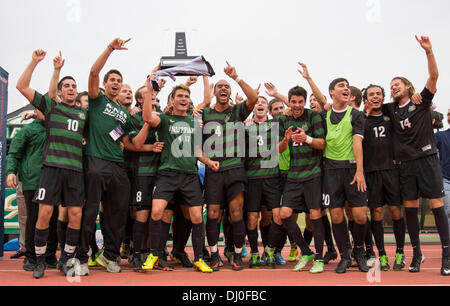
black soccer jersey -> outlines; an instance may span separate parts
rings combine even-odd
[[[368,172],[391,169],[395,168],[394,160],[393,141],[393,136],[392,123],[390,117],[382,114],[378,115],[371,115],[366,118],[363,144],[364,162],[364,171]]]
[[[426,87],[421,93],[422,99],[422,104],[416,105],[410,101],[400,107],[398,103],[389,103],[383,105],[383,113],[387,114],[392,120],[394,132],[394,152],[396,161],[402,161],[413,160],[437,153],[435,140],[432,126],[432,122],[430,106],[432,105],[432,100],[434,96]]]

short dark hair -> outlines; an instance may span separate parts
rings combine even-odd
[[[123,82],[123,77],[121,73],[119,73],[121,72],[115,69],[112,69],[106,73],[104,77],[104,82],[106,83],[108,80],[110,75],[113,74],[118,74],[121,78]]]
[[[383,87],[379,85],[369,84],[371,85],[369,85],[365,88],[362,90],[363,98],[364,101],[367,100],[368,96],[367,98],[367,93],[368,89],[375,88],[379,88],[381,89],[383,98],[385,98],[385,91]]]
[[[270,112],[272,112],[273,103],[274,104],[278,102],[281,102],[283,104],[283,108],[284,106],[283,100],[282,102],[281,100],[277,98],[274,98],[270,100],[268,106]]]
[[[335,88],[336,84],[340,83],[341,82],[347,82],[345,83],[349,84],[348,80],[344,78],[339,78],[335,79],[330,83],[329,88],[329,92]]]
[[[305,101],[307,100],[307,92],[305,88],[298,86],[294,86],[296,87],[291,88],[288,93],[288,100],[290,101],[292,96],[300,96],[304,97]]]
[[[77,103],[78,102],[81,102],[81,97],[86,96],[84,95],[88,96],[88,92],[86,91],[82,91],[84,92],[79,93],[76,98]]]
[[[355,103],[358,108],[360,107],[362,100],[362,95],[361,90],[356,87],[352,86],[350,86],[351,93],[352,94],[350,95],[355,97]]]
[[[72,80],[76,83],[75,79],[71,76],[66,76],[64,77],[58,82],[57,89],[60,90],[62,89],[62,85],[63,81],[67,80],[68,79]]]
[[[139,100],[143,98],[141,92],[140,93],[141,89],[142,89],[146,87],[146,85],[144,85],[140,87],[136,90],[135,94],[134,98],[135,96],[135,99],[136,103],[140,104],[141,103],[137,100]]]

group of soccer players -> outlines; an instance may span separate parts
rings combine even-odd
[[[218,271],[223,264],[218,248],[220,229],[223,224],[228,254],[234,271],[244,269],[242,257],[246,236],[250,244],[249,268],[257,268],[263,264],[275,269],[275,253],[285,244],[286,236],[299,247],[301,253],[293,271],[302,271],[312,261],[311,273],[324,272],[324,263],[337,258],[333,243],[333,236],[341,257],[335,272],[344,274],[354,258],[360,271],[369,272],[364,249],[367,230],[371,229],[378,250],[381,270],[390,270],[389,261],[384,247],[383,206],[389,205],[397,247],[393,269],[402,270],[405,266],[404,243],[407,227],[413,249],[413,258],[408,271],[418,273],[424,258],[420,249],[418,214],[419,196],[429,199],[442,245],[442,275],[450,275],[449,252],[449,230],[443,202],[443,183],[431,121],[430,107],[436,90],[438,71],[429,37],[415,37],[427,55],[429,76],[424,90],[411,101],[416,90],[406,78],[396,76],[391,82],[392,103],[383,104],[386,94],[381,86],[371,84],[363,90],[364,113],[350,106],[352,95],[349,83],[345,78],[335,79],[328,85],[333,104],[328,104],[302,62],[299,71],[312,89],[311,109],[306,109],[307,91],[299,86],[292,87],[287,97],[279,93],[271,83],[266,83],[267,94],[276,98],[270,103],[240,77],[235,68],[227,62],[224,73],[239,85],[246,99],[232,103],[230,82],[222,79],[213,85],[203,76],[204,100],[193,110],[189,86],[182,84],[174,86],[168,98],[168,107],[162,112],[157,102],[156,67],[135,94],[139,108],[131,110],[132,94],[121,91],[124,79],[118,70],[110,70],[103,78],[104,93],[100,89],[100,72],[114,50],[125,50],[128,40],[114,39],[96,60],[89,73],[88,92],[88,107],[76,105],[77,85],[73,77],[65,77],[59,83],[55,94],[43,95],[29,87],[33,71],[46,54],[43,50],[34,50],[31,62],[17,83],[17,88],[45,117],[46,139],[43,153],[41,178],[33,201],[40,204],[34,237],[35,259],[32,276],[40,279],[44,274],[50,220],[55,206],[62,206],[58,213],[65,215],[66,227],[58,230],[61,252],[58,268],[65,274],[89,275],[89,266],[100,265],[114,273],[121,271],[118,260],[126,232],[130,233],[133,249],[130,261],[137,272],[155,269],[173,270],[166,260],[165,247],[173,217],[174,257],[184,264],[202,272]],[[314,252],[297,224],[297,213],[307,213],[314,241]],[[99,208],[104,246],[99,252],[95,242],[96,221]],[[195,260],[191,263],[183,249],[191,232]],[[258,249],[258,224],[259,220],[264,249],[261,259]],[[198,162],[206,167],[203,185],[198,174]],[[63,62],[61,55],[54,59],[55,72],[61,69]],[[345,212],[353,221],[351,242]],[[204,204],[207,210],[206,225],[203,218]],[[205,252],[205,236],[211,253]],[[323,254],[324,241],[329,249]],[[368,222],[368,207],[372,219]]]

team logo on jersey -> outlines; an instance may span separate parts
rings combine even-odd
[[[308,127],[309,128],[307,124],[306,123],[301,127],[305,132],[308,131]]]
[[[228,121],[231,117],[232,114],[230,113],[228,114],[227,114],[224,120],[225,122],[229,122]]]
[[[415,111],[416,110],[416,106],[415,105],[411,105],[410,107],[409,105],[408,111],[411,112]]]
[[[86,118],[85,114],[83,113],[79,113],[78,115],[81,120],[85,120]]]
[[[390,117],[386,116],[383,116],[383,120],[386,122],[389,122],[390,121]]]

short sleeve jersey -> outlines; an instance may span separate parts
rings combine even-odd
[[[265,122],[259,123],[254,122],[252,125],[246,127],[246,144],[247,144],[245,165],[247,177],[250,179],[256,179],[278,177],[279,175],[278,160],[278,132],[277,127],[278,123],[275,123],[271,120]]]
[[[243,121],[249,116],[251,112],[247,107],[245,101],[228,108],[224,112],[219,112],[211,108],[205,108],[203,112],[202,118],[204,126],[203,129],[203,148],[206,156],[212,160],[220,162],[220,171],[223,171],[244,166],[244,154],[240,154],[245,151],[245,143],[242,141],[245,135],[238,132],[244,132],[243,125]]]
[[[366,118],[363,144],[364,162],[364,171],[367,172],[383,170],[387,170],[395,168],[393,144],[393,132],[391,118],[385,115],[382,114],[378,115],[370,115]]]
[[[322,152],[305,143],[297,143],[290,139],[289,141],[290,161],[290,165],[287,179],[297,181],[306,181],[322,175],[321,169],[322,159]],[[279,124],[279,129],[280,139],[284,138],[285,131],[292,126],[294,132],[298,127],[304,130],[307,136],[314,138],[325,138],[322,117],[316,112],[309,109],[305,109],[303,115],[298,118],[294,118],[293,116],[281,116],[277,117]]]
[[[158,171],[167,170],[173,170],[190,174],[197,174],[197,158],[194,151],[195,121],[194,116],[181,116],[160,114],[160,123],[157,129],[157,134],[159,142],[164,142],[164,147],[161,153],[160,162],[158,169]]]
[[[83,158],[83,133],[87,117],[87,110],[76,106],[70,106],[62,102],[58,103],[47,96],[44,96],[36,91],[32,104],[45,115],[46,139],[43,154],[43,165],[47,166],[67,169],[82,172],[83,168],[82,162]]]
[[[109,99],[101,93],[99,93],[98,97],[94,99],[89,98],[89,122],[88,139],[86,151],[86,155],[114,162],[124,162],[124,155],[120,145],[121,138],[124,136],[129,134],[133,129],[131,117],[127,110],[117,103]]]
[[[436,144],[432,126],[431,112],[430,108],[434,94],[430,92],[426,87],[421,93],[422,99],[422,104],[416,105],[410,101],[400,107],[398,103],[391,103],[383,104],[383,113],[387,114],[392,120],[394,132],[394,150],[396,160],[401,161],[413,160],[437,153]]]

